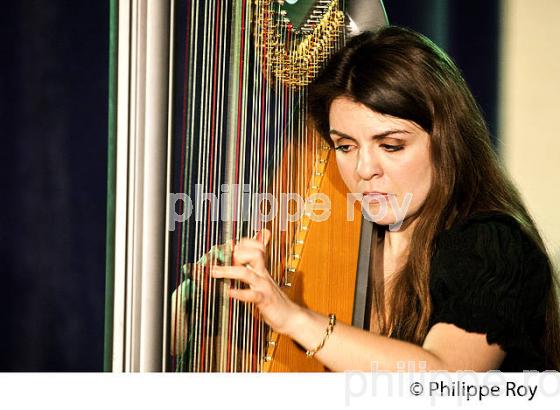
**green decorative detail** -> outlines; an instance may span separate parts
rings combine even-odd
[[[286,12],[286,16],[294,27],[295,29],[299,29],[306,21],[313,8],[314,3],[316,3],[316,0],[297,0],[294,4],[290,4],[285,0],[282,7]]]
[[[211,260],[214,264],[218,264],[215,262],[220,262],[220,264],[224,264],[227,260],[231,260],[231,256],[232,248],[231,243],[212,246],[209,252],[201,257],[196,263],[199,265],[204,266]]]
[[[109,88],[108,111],[108,149],[107,160],[108,164],[107,173],[107,200],[106,245],[105,286],[105,312],[104,335],[104,371],[112,371],[113,308],[114,290],[114,246],[116,183],[116,151],[117,79],[118,17],[118,0],[110,0],[109,29]]]

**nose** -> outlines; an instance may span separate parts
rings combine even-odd
[[[361,147],[358,154],[358,159],[356,165],[356,172],[361,179],[365,180],[369,180],[376,176],[382,175],[382,167],[379,159],[374,151],[373,147]]]

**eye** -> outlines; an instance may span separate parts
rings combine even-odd
[[[340,145],[334,148],[336,149],[334,150],[339,151],[345,153],[350,152],[351,148],[352,150],[352,145]]]
[[[381,144],[380,146],[389,152],[394,152],[399,151],[403,149],[403,145],[396,146],[398,145]]]

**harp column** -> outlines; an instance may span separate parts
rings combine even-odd
[[[117,93],[115,175],[115,216],[113,276],[113,309],[111,367],[111,371],[162,371],[165,354],[166,276],[165,250],[167,241],[166,214],[168,161],[170,58],[170,1],[120,0],[115,8],[118,12],[118,41],[116,89]]]

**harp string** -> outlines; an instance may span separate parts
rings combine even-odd
[[[186,1],[186,28],[185,33],[186,39],[184,85],[184,94],[183,99],[186,125],[184,125],[186,146],[182,149],[187,151],[185,156],[188,157],[187,166],[183,165],[180,169],[184,169],[184,176],[183,193],[190,195],[193,190],[193,176],[195,148],[192,143],[192,137],[194,133],[194,109],[193,98],[196,94],[196,82],[192,81],[194,68],[197,64],[197,53],[195,47],[198,40],[198,32],[191,29],[197,25],[197,19],[200,3],[195,1],[193,13],[191,1]],[[199,317],[200,303],[200,288],[191,285],[187,290],[189,307],[188,327],[185,327],[181,333],[185,338],[187,352],[180,355],[180,365],[178,370],[182,370],[186,367],[192,370],[196,365],[196,359],[198,350],[200,325]],[[182,278],[183,282],[190,278],[193,283],[200,283],[199,272],[196,268],[188,269],[188,250],[196,246],[196,236],[192,237],[190,225],[179,224],[182,228],[180,237],[181,247],[181,265],[178,269],[178,273],[183,274]],[[181,313],[176,315],[182,318],[182,307],[175,311]],[[182,351],[182,340],[179,340],[179,347]],[[189,336],[194,340],[189,344]],[[186,355],[189,363],[184,363]],[[197,207],[194,212],[199,212]],[[183,289],[182,285],[179,289]]]
[[[200,117],[203,127],[201,131],[201,145],[199,151],[199,161],[201,169],[201,173],[199,187],[204,187],[202,192],[204,197],[213,195],[213,188],[209,179],[209,171],[208,164],[210,159],[209,150],[209,143],[211,137],[208,132],[209,125],[207,120],[208,112],[208,96],[210,92],[208,89],[208,74],[210,69],[207,56],[211,51],[208,46],[210,41],[206,32],[202,37],[203,51],[201,57],[202,74],[201,99],[201,110]],[[202,279],[202,306],[201,315],[202,331],[200,355],[203,360],[201,364],[200,371],[206,371],[209,367],[209,363],[213,352],[209,344],[210,340],[210,334],[209,325],[211,322],[208,316],[209,300],[213,295],[210,288],[210,278],[208,277],[206,267],[202,265],[200,272]],[[202,221],[207,223],[200,224],[199,236],[197,238],[197,244],[199,249],[205,249],[206,242],[210,240],[208,232],[209,228],[208,223],[210,219],[212,207],[207,201],[202,209]],[[205,24],[210,24],[209,13],[212,3],[204,8],[203,20]],[[213,32],[211,24],[210,33]]]
[[[270,90],[266,84],[267,72],[267,50],[265,44],[266,43],[260,36],[256,36],[256,47],[257,53],[256,55],[255,70],[258,74],[254,77],[258,79],[257,86],[260,98],[258,108],[255,113],[258,120],[260,140],[260,154],[259,173],[263,175],[263,181],[269,181],[268,168],[264,166],[264,158],[269,158],[269,140],[263,136],[269,135],[269,118],[268,114],[270,109]],[[268,20],[268,6],[261,2],[257,2],[257,16],[262,16],[265,12],[265,20],[255,22],[265,27],[265,37],[267,32],[266,27]],[[261,322],[261,337],[266,338],[264,322]],[[258,366],[258,370],[260,370],[260,366],[262,354],[262,351],[257,358]],[[256,208],[251,207],[251,218],[255,217]],[[258,117],[257,113],[261,113],[260,118]]]
[[[242,194],[241,190],[245,182],[246,166],[250,170],[252,164],[252,160],[246,165],[247,158],[244,154],[247,150],[247,113],[249,82],[248,70],[249,62],[249,37],[250,31],[246,24],[250,21],[250,8],[249,10],[250,3],[244,1],[241,21],[242,31],[240,61],[240,70],[241,78],[238,110],[239,114],[238,123],[238,156],[239,160],[237,163],[236,194],[234,201],[235,216],[234,221],[235,242],[239,241],[244,234],[243,226],[241,218],[242,204]],[[248,313],[248,309],[243,309],[243,313],[241,321],[241,335],[238,334],[238,328],[231,319],[228,324],[228,328],[234,331],[235,337],[228,347],[228,354],[232,354],[235,359],[230,361],[230,366],[227,371],[236,368],[236,363],[241,362],[242,370],[245,370],[247,358],[246,351],[247,353]],[[237,315],[235,316],[239,319],[240,302],[236,300],[229,299]],[[235,347],[241,342],[241,358],[238,354],[239,352]],[[234,286],[239,289],[240,283],[235,281]],[[253,144],[250,138],[249,140],[250,150]]]
[[[181,284],[186,282],[188,273],[181,268],[185,263],[184,249],[181,244],[187,245],[184,236],[183,224],[179,224],[177,228],[178,232],[176,239],[176,248],[181,250],[176,252],[175,265],[175,289],[178,289],[177,296],[173,302],[172,310],[177,314],[172,315],[172,329],[176,330],[172,336],[170,341],[172,354],[183,350],[181,342],[186,336],[186,331],[187,327],[181,314],[182,310],[182,302],[188,291]],[[187,118],[187,98],[188,92],[187,85],[187,81],[183,81],[183,91],[181,131],[180,169],[186,169],[185,164],[185,159],[188,155],[187,134],[186,128]],[[185,54],[184,67],[189,67],[188,61],[189,47],[189,20],[190,2],[187,2],[185,19],[186,23],[185,37],[184,41],[185,47]],[[184,194],[186,191],[185,184],[187,180],[185,173],[179,172],[179,193]],[[182,355],[177,355],[172,356],[171,365],[171,370],[175,372],[180,365]],[[179,203],[179,214],[185,211],[183,202]]]
[[[215,135],[211,134],[211,124],[209,120],[210,112],[210,96],[213,90],[213,85],[210,80],[211,72],[214,68],[211,64],[212,49],[213,39],[212,35],[214,31],[212,23],[216,21],[212,19],[213,15],[212,10],[215,6],[215,2],[211,2],[209,7],[205,8],[204,22],[209,25],[209,29],[203,36],[203,55],[202,64],[204,77],[202,90],[204,95],[202,107],[203,109],[201,119],[204,126],[203,134],[206,137],[202,139],[203,145],[202,162],[203,160],[202,170],[203,174],[202,185],[204,188],[204,194],[210,197],[216,192],[215,188],[213,170],[213,157],[211,154],[211,148],[214,144]],[[213,322],[211,319],[212,305],[215,295],[213,291],[214,285],[214,281],[208,276],[208,263],[201,268],[203,275],[205,292],[204,293],[204,307],[202,317],[204,333],[203,337],[204,343],[201,350],[201,354],[204,360],[204,364],[200,371],[206,371],[211,368],[210,364],[212,360],[213,356],[211,327]],[[211,224],[213,212],[213,203],[207,202],[205,205],[205,224],[201,228],[200,249],[209,249],[211,242]]]
[[[200,360],[201,354],[201,350],[203,341],[201,339],[203,334],[202,327],[202,316],[201,311],[203,308],[203,287],[202,272],[199,266],[195,264],[193,267],[195,274],[194,284],[199,286],[193,286],[196,292],[194,318],[195,330],[194,351],[195,371],[201,371],[201,365]],[[192,50],[193,55],[191,62],[193,68],[199,66],[198,53],[199,30],[197,30],[199,23],[200,2],[195,2],[196,6],[196,11],[194,15],[194,42]],[[195,231],[194,234],[194,255],[199,255],[199,235],[200,225],[198,222],[202,216],[203,209],[198,202],[195,206],[196,217],[194,224]],[[193,137],[195,134],[195,104],[191,100],[191,125],[193,129],[190,142],[192,146],[197,148],[197,164],[201,164],[201,149],[200,140],[196,144]],[[193,70],[189,78],[192,82],[193,96],[197,96],[199,92],[197,81],[193,79],[197,73]],[[202,172],[197,172],[196,177],[196,184],[200,185],[202,176]],[[189,166],[195,165],[193,160]],[[189,189],[189,193],[193,192]]]
[[[216,9],[214,14],[216,26],[214,32],[214,36],[211,40],[211,44],[214,44],[211,54],[210,68],[212,66],[212,85],[213,89],[212,102],[209,112],[213,118],[211,121],[211,137],[214,143],[210,152],[212,157],[217,157],[216,165],[217,171],[213,176],[214,193],[216,191],[218,198],[220,193],[221,158],[221,152],[218,148],[223,145],[223,132],[217,132],[218,124],[217,119],[221,111],[217,106],[218,96],[223,94],[220,86],[224,81],[219,77],[220,71],[220,66],[218,63],[220,54],[221,34],[224,30],[221,24],[221,19],[220,2],[215,2],[214,6]],[[215,310],[216,304],[216,281],[212,278],[210,293],[212,296],[210,304],[211,313],[208,334],[211,339],[211,327],[216,318],[216,314]],[[211,241],[207,243],[206,249],[212,246],[216,246],[219,240],[218,229],[218,223],[219,217],[215,217],[209,224],[212,228],[211,237]],[[212,259],[206,268],[209,269],[214,262]],[[210,358],[210,363],[212,363],[213,349]]]

